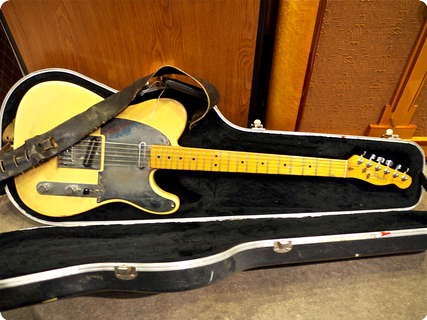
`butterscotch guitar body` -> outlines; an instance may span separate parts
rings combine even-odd
[[[124,202],[149,213],[164,214],[175,212],[179,206],[179,198],[159,188],[154,180],[155,169],[150,168],[148,145],[175,145],[185,126],[187,117],[185,109],[180,103],[169,99],[155,99],[128,107],[124,112],[78,144],[70,150],[15,178],[15,185],[20,198],[31,209],[41,214],[53,217],[61,217],[75,215],[111,202]],[[32,87],[21,100],[16,116],[14,136],[14,146],[19,147],[25,140],[49,130],[100,101],[101,97],[91,91],[68,82],[56,81],[48,81]]]

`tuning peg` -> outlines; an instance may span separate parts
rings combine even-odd
[[[367,152],[365,151],[363,151],[363,152],[360,156],[357,162],[359,165],[363,163],[364,159],[364,155],[365,156]]]
[[[391,160],[386,160],[385,164],[386,164],[387,167],[389,167],[393,166],[393,161]]]
[[[384,174],[389,174],[390,172],[390,168],[393,164],[393,161],[391,160],[386,160],[385,163],[386,164],[386,168],[384,170]]]
[[[393,178],[395,178],[399,177],[398,169],[399,170],[400,170],[402,166],[400,165],[402,164],[398,164],[395,169],[393,174]]]
[[[403,174],[401,178],[402,181],[404,181],[408,180],[407,171],[408,173],[409,169],[408,167]]]
[[[372,154],[369,159],[369,161],[366,165],[368,168],[372,166],[373,165],[371,161],[375,160],[376,156],[375,154]]]
[[[381,168],[381,164],[384,163],[385,159],[386,158],[380,157],[379,156],[376,160],[378,164],[375,168],[376,171],[379,171]]]

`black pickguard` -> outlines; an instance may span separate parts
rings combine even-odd
[[[113,199],[119,199],[126,200],[151,211],[160,212],[166,212],[171,210],[176,204],[172,201],[161,196],[154,192],[149,182],[149,175],[152,169],[149,166],[149,161],[147,161],[145,167],[139,168],[137,162],[131,163],[124,161],[115,165],[110,165],[105,162],[103,171],[99,172],[99,185],[101,191],[98,196],[98,202]],[[102,127],[101,132],[105,137],[106,146],[110,143],[121,143],[138,145],[142,142],[148,146],[153,145],[170,145],[170,142],[166,136],[154,128],[144,124],[129,120],[121,119],[116,118]]]

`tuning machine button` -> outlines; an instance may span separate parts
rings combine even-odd
[[[365,150],[360,156],[358,160],[357,159],[357,164],[359,165],[363,163],[364,161],[364,156],[365,156],[367,152]]]
[[[381,166],[382,167],[381,165],[384,163],[385,159],[386,158],[380,157],[379,156],[376,160],[378,164],[375,168],[376,172],[377,171],[381,170]]]
[[[408,173],[409,169],[408,167],[403,174],[401,178],[401,181],[405,181],[408,180],[407,171]]]
[[[367,168],[369,168],[373,165],[372,161],[375,160],[376,156],[375,154],[372,154],[369,159],[369,161],[366,165]]]
[[[395,178],[399,177],[398,169],[399,171],[402,167],[401,164],[398,164],[395,169],[393,174],[393,178]]]
[[[388,174],[392,171],[390,171],[390,167],[393,166],[393,161],[391,160],[386,160],[385,162],[386,168],[384,170],[384,174]]]

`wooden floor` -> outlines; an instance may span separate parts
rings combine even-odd
[[[256,270],[235,274],[208,287],[179,293],[169,293],[141,298],[117,299],[94,297],[85,297],[71,298],[51,303],[22,308],[2,313],[3,317],[8,320],[61,320],[65,319],[82,320],[136,319],[153,320],[167,319],[174,320],[190,319],[241,320],[246,319],[261,320],[302,319],[339,320],[344,319],[367,320],[424,319],[427,314],[427,253],[381,257],[365,259],[302,265]],[[1,231],[11,230],[34,225],[16,211],[5,197],[0,202],[0,211]],[[417,209],[427,211],[427,197],[424,193],[424,200]]]

